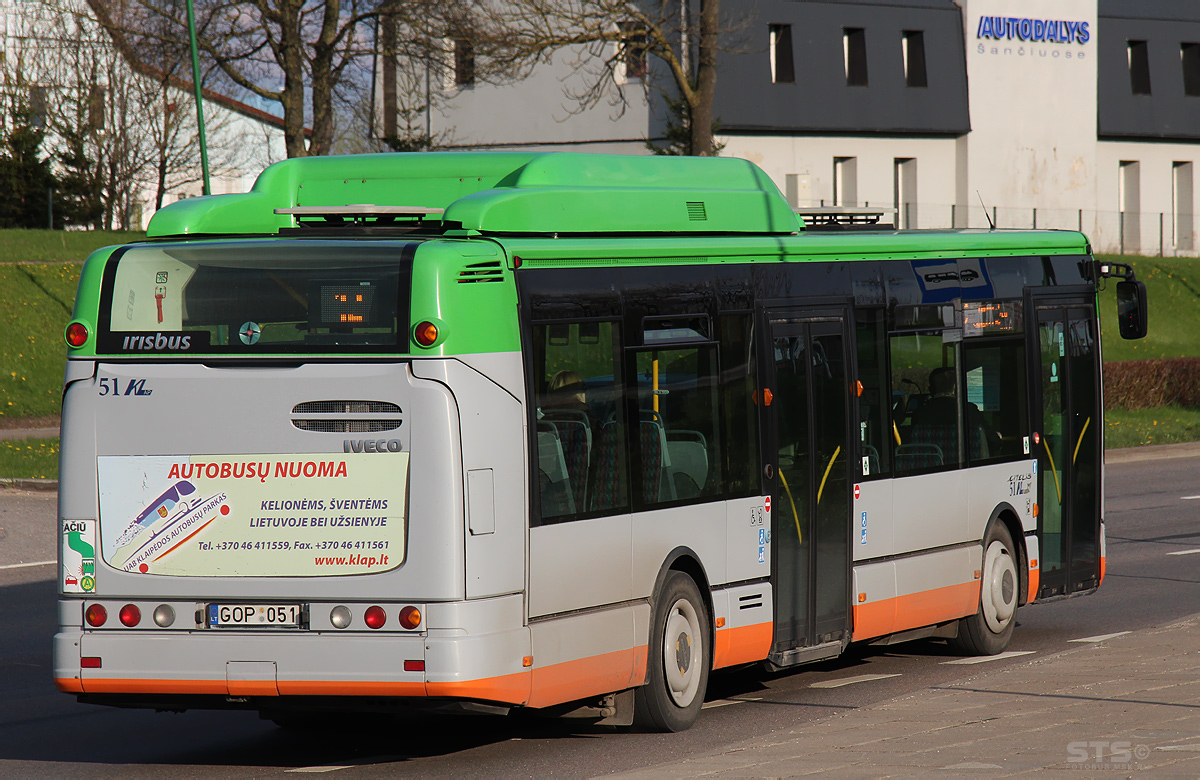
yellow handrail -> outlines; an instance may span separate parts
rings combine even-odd
[[[803,543],[801,530],[798,517],[798,512],[792,495],[782,469],[779,469],[778,473],[782,482],[785,492],[789,500],[793,514],[798,538],[798,545]]]
[[[1047,454],[1051,468],[1051,472],[1054,479],[1059,504],[1061,505],[1062,501],[1061,489],[1052,454],[1048,445],[1048,437],[1042,435],[1042,442]]]
[[[840,451],[840,446],[838,446],[832,456],[826,469],[818,490],[817,503],[819,505],[824,487],[833,465]]]
[[[1081,446],[1083,438],[1090,423],[1090,417],[1086,420],[1082,429],[1075,449],[1073,454],[1072,463],[1074,464]]]

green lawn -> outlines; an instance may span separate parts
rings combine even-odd
[[[1167,406],[1137,411],[1110,410],[1105,413],[1106,428],[1105,443],[1107,449],[1159,444],[1181,443],[1200,440],[1200,410],[1173,406]]]
[[[1122,258],[1115,256],[1102,256],[1107,260],[1118,262],[1132,262],[1138,280],[1146,282],[1148,301],[1148,335],[1142,340],[1127,341],[1120,338],[1116,325],[1116,281],[1109,280],[1107,288],[1100,296],[1103,358],[1111,361],[1200,356],[1200,258]]]
[[[145,233],[92,231],[62,231],[5,229],[0,231],[0,262],[65,262],[80,263],[93,251],[103,246],[123,244],[144,238]]]
[[[11,478],[35,478],[58,479],[59,438],[46,439],[0,440],[0,477]]]
[[[59,414],[61,389],[66,347],[63,337],[64,326],[69,321],[80,269],[79,264],[55,264],[35,265],[0,263],[0,420],[55,416]]]

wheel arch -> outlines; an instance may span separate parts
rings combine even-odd
[[[686,574],[692,578],[700,592],[709,618],[708,623],[710,648],[715,649],[715,618],[710,581],[698,554],[688,546],[681,546],[673,549],[664,559],[657,576],[649,600],[652,611],[656,604],[656,600],[661,592],[666,579],[672,571],[676,571]],[[715,656],[715,652],[710,654],[710,660]]]
[[[1014,551],[1018,558],[1017,565],[1019,585],[1017,605],[1025,605],[1028,601],[1029,574],[1028,559],[1028,553],[1025,543],[1025,533],[1016,511],[1008,502],[1001,502],[993,510],[984,531],[982,539],[986,539],[988,530],[994,523],[1002,523],[1007,529],[1014,544]]]

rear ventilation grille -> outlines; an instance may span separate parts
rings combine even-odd
[[[497,282],[502,281],[503,273],[500,261],[488,261],[469,265],[459,272],[457,282],[464,283]]]
[[[403,421],[400,417],[402,411],[398,405],[389,402],[369,401],[316,401],[297,404],[292,411],[292,415],[310,415],[304,418],[294,418],[290,421],[297,429],[314,432],[345,433],[360,432],[365,433],[394,430],[400,427]]]
[[[739,610],[758,608],[763,606],[763,594],[752,594],[754,595],[743,596],[739,597]]]
[[[689,221],[707,221],[706,207],[704,202],[686,202]]]

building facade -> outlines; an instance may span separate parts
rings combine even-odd
[[[903,227],[987,227],[989,217],[999,227],[1082,228],[1098,251],[1174,255],[1196,255],[1195,165],[1200,159],[1200,4],[1190,0],[825,0],[761,0],[752,4],[725,3],[734,40],[720,55],[715,115],[719,118],[722,154],[743,157],[761,165],[795,206],[872,206],[894,209],[895,221]],[[573,149],[646,153],[645,139],[660,136],[665,120],[663,102],[653,88],[624,83],[628,105],[623,112],[605,102],[581,112],[568,96],[573,80],[581,79],[576,53],[562,52],[526,80],[506,86],[449,82],[427,124],[460,147]]]

